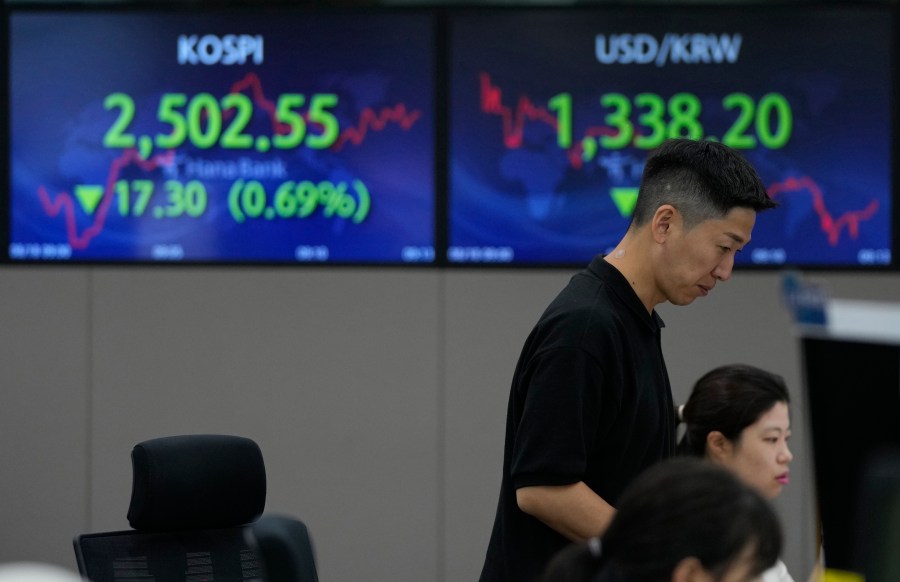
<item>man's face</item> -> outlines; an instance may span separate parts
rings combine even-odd
[[[719,281],[730,279],[736,254],[749,242],[757,213],[749,208],[735,207],[721,219],[709,219],[686,231],[680,213],[671,225],[672,230],[665,240],[657,285],[666,300],[676,305],[686,305],[692,303],[696,298],[706,296]]]

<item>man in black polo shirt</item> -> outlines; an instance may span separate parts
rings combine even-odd
[[[538,578],[552,555],[569,543],[602,534],[611,519],[620,493],[639,472],[673,453],[675,421],[669,380],[661,350],[661,329],[664,324],[653,308],[664,301],[685,306],[731,276],[735,255],[750,239],[757,212],[774,207],[754,169],[734,150],[714,142],[674,139],[663,143],[647,160],[631,225],[611,254],[596,257],[585,270],[575,275],[545,311],[526,341],[516,367],[509,399],[501,493],[481,581],[530,582]]]

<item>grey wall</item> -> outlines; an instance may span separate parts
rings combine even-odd
[[[493,517],[499,481],[507,391],[518,351],[534,320],[572,273],[566,271],[280,268],[113,268],[8,266],[0,269],[0,381],[3,387],[0,418],[0,561],[40,560],[75,568],[71,539],[77,533],[129,528],[125,518],[130,494],[130,449],[139,440],[165,435],[204,432],[236,433],[255,439],[263,449],[269,481],[268,511],[294,514],[308,522],[317,550],[322,581],[464,581],[477,579]],[[745,272],[690,307],[661,306],[665,322],[664,347],[677,401],[684,401],[694,378],[717,364],[739,361],[764,366],[785,376],[792,388],[795,458],[791,483],[777,503],[788,537],[786,560],[796,580],[805,580],[814,556],[813,500],[797,341],[779,296],[779,274]],[[890,300],[900,299],[900,276],[895,275],[815,274],[836,297]]]

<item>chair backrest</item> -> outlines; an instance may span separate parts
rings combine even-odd
[[[255,548],[263,566],[264,577],[269,582],[318,582],[318,578],[313,545],[306,525],[298,519],[281,515],[265,515],[248,527],[248,536],[251,546]]]
[[[260,517],[265,506],[266,487],[265,469],[259,447],[249,438],[227,435],[186,435],[157,438],[139,443],[132,451],[133,481],[132,494],[127,516],[133,530],[78,535],[74,541],[79,573],[93,582],[201,581],[236,582],[263,579],[258,554],[247,544],[246,527]]]

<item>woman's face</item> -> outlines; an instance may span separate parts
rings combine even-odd
[[[793,458],[788,446],[788,441],[791,435],[788,404],[779,401],[770,409],[761,415],[755,423],[745,428],[738,439],[733,442],[721,459],[722,463],[732,470],[746,483],[755,488],[765,497],[769,499],[777,497],[789,480],[789,464]]]

